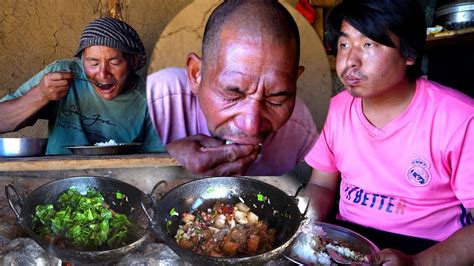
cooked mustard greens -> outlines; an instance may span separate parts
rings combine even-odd
[[[116,194],[116,199],[123,199],[124,197],[125,196],[121,193],[119,192],[114,193]]]
[[[94,249],[100,247],[114,248],[125,245],[128,233],[131,223],[125,215],[114,212],[109,208],[102,195],[93,189],[89,188],[86,195],[82,195],[76,188],[72,187],[62,194],[61,194],[55,206],[51,204],[36,206],[36,212],[33,218],[34,230],[44,239],[59,244],[71,245],[74,247],[82,249]]]

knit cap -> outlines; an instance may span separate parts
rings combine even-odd
[[[132,70],[136,71],[143,67],[146,63],[146,53],[142,42],[138,34],[131,26],[124,22],[110,17],[102,17],[91,22],[83,31],[80,40],[78,49],[75,55],[76,57],[80,57],[81,52],[87,47],[96,45],[109,47],[117,49],[127,53],[138,55],[138,65]]]

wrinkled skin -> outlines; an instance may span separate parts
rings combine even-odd
[[[202,135],[184,138],[167,145],[167,151],[187,169],[197,174],[206,175],[242,175],[257,157],[260,145],[268,135],[282,127],[291,116],[295,104],[296,90],[296,81],[303,68],[297,66],[295,43],[284,44],[273,41],[264,34],[241,34],[232,26],[227,26],[222,30],[219,48],[213,61],[203,69],[203,61],[194,53],[190,54],[187,59],[188,78],[191,84],[192,91],[196,94],[203,112],[206,117],[208,126],[213,138]],[[227,139],[235,144],[224,145]]]
[[[108,100],[112,100],[122,93],[127,86],[127,80],[130,69],[126,58],[123,52],[117,49],[104,46],[91,46],[84,49],[82,56],[84,69],[88,79],[93,82],[92,84],[97,94],[102,98]],[[101,88],[94,83],[102,84]]]
[[[236,144],[228,145],[224,145],[224,141],[204,135],[200,134],[180,139],[169,144],[165,147],[171,155],[175,158],[189,171],[205,176],[216,176],[239,175],[243,175],[246,170],[256,158],[259,150],[259,145],[242,145]]]
[[[44,75],[39,84],[38,83],[38,87],[41,93],[43,101],[46,103],[50,101],[60,100],[66,96],[68,92],[70,84],[73,82],[73,74],[69,72],[52,72]]]

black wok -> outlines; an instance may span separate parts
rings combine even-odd
[[[12,185],[6,185],[5,190],[6,196],[13,211],[17,217],[17,221],[38,244],[46,251],[64,261],[74,263],[81,263],[90,264],[115,260],[125,255],[139,247],[142,242],[146,239],[147,226],[147,220],[140,206],[144,193],[137,188],[127,183],[112,178],[87,176],[88,177],[74,177],[57,180],[51,182],[43,185],[32,192],[26,199],[22,199],[15,189]],[[78,250],[66,247],[59,247],[44,240],[40,237],[32,230],[33,226],[32,219],[34,215],[36,206],[40,204],[54,204],[60,195],[72,186],[76,187],[81,192],[85,192],[88,188],[92,188],[101,193],[105,200],[110,206],[112,210],[126,215],[134,226],[131,234],[128,239],[127,245],[122,247],[113,249],[92,251],[82,250]],[[115,192],[120,192],[127,197],[121,200],[116,199]],[[13,199],[11,192],[14,192],[16,199]]]
[[[149,215],[143,205],[142,205],[150,221],[150,226],[153,232],[169,247],[178,255],[185,260],[194,264],[202,265],[217,264],[261,264],[278,256],[284,251],[299,233],[300,227],[305,219],[298,209],[297,200],[279,189],[267,183],[244,177],[210,177],[192,181],[179,186],[171,190],[159,199],[153,199],[153,215]],[[270,251],[258,255],[242,257],[213,257],[195,253],[191,250],[179,247],[174,238],[181,222],[181,214],[185,212],[190,213],[197,209],[211,208],[215,202],[219,201],[230,204],[234,204],[242,200],[262,220],[268,224],[270,228],[276,228],[276,233],[274,248]],[[258,193],[265,197],[264,201],[258,201]],[[169,214],[173,207],[179,216]]]

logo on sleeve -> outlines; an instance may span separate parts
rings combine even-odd
[[[411,162],[411,166],[408,170],[407,175],[407,179],[412,185],[417,186],[424,186],[428,185],[431,180],[431,176],[428,170],[430,166],[430,164],[425,160],[419,157],[414,159]]]

